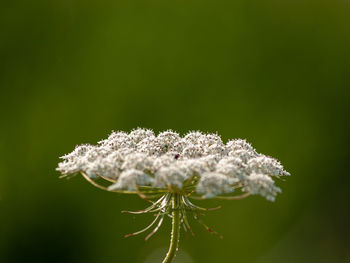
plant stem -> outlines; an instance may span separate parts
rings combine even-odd
[[[178,247],[180,236],[180,195],[176,193],[174,193],[172,197],[172,210],[173,208],[172,215],[172,231],[171,235],[170,246],[167,254],[165,258],[162,263],[170,263],[175,258],[178,248]]]

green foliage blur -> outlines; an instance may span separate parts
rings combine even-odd
[[[208,207],[223,205],[222,209],[208,213],[203,220],[224,236],[223,240],[211,234],[192,219],[195,236],[182,232],[179,255],[175,263],[237,262],[241,263],[350,262],[349,173],[350,3],[346,0],[235,0],[199,0],[175,1],[153,0],[133,1],[91,0],[15,1],[2,1],[0,9],[0,121],[0,262],[7,263],[63,263],[159,262],[167,249],[170,233],[169,220],[156,235],[147,242],[140,236],[125,239],[123,235],[140,229],[152,220],[152,215],[133,216],[119,213],[123,209],[134,210],[143,208],[148,204],[136,196],[126,196],[105,192],[95,188],[79,176],[69,180],[61,179],[55,170],[60,156],[72,151],[77,144],[86,143],[94,144],[114,130],[130,130],[137,127],[151,128],[157,131],[172,129],[184,134],[189,130],[217,132],[226,140],[233,138],[246,138],[258,151],[278,158],[292,176],[277,184],[284,190],[274,204],[256,196],[238,201],[197,201],[198,205]]]

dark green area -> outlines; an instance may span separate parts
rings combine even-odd
[[[140,229],[153,219],[151,215],[136,216],[121,214],[120,210],[138,210],[148,204],[136,196],[123,196],[98,190],[79,177],[69,180],[59,179],[55,170],[60,156],[73,150],[75,144],[94,143],[106,137],[113,130],[130,130],[138,126],[160,130],[171,129],[184,133],[189,130],[216,131],[226,140],[232,138],[246,138],[260,152],[278,158],[293,176],[278,183],[284,191],[273,204],[257,196],[239,201],[199,201],[198,205],[210,207],[220,204],[224,207],[205,216],[206,223],[225,236],[222,240],[210,234],[196,222],[192,222],[196,236],[181,233],[180,252],[177,262],[293,263],[298,262],[350,262],[349,174],[350,2],[345,0],[271,0],[257,1],[201,0],[173,1],[155,0],[133,1],[92,0],[17,1],[2,1],[0,9],[0,95],[0,262],[11,263],[82,262],[86,263],[139,262],[157,262],[157,254],[164,256],[169,242],[170,221],[147,243],[142,236],[125,239],[123,235]]]

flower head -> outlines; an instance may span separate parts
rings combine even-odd
[[[203,198],[211,198],[225,194],[232,193],[237,189],[247,193],[260,195],[272,201],[281,190],[275,185],[272,178],[289,175],[277,160],[258,153],[249,143],[241,139],[231,140],[225,144],[217,134],[206,134],[199,132],[190,132],[183,137],[172,131],[161,132],[156,136],[152,130],[138,128],[129,133],[121,132],[114,132],[106,139],[99,142],[97,146],[89,145],[78,145],[73,152],[60,158],[64,159],[56,169],[64,175],[74,174],[80,172],[90,179],[102,178],[114,182],[106,189],[114,191],[124,191],[144,193],[151,192],[177,192],[185,194],[199,195]]]
[[[62,157],[63,161],[59,163],[57,170],[64,176],[80,173],[90,182],[96,186],[108,191],[122,193],[135,193],[147,200],[158,198],[151,206],[143,210],[129,213],[156,213],[156,218],[148,227],[131,235],[139,234],[147,230],[158,221],[158,225],[147,237],[147,239],[156,232],[162,223],[164,216],[168,215],[174,219],[178,218],[187,230],[191,230],[187,218],[187,214],[192,213],[195,219],[199,220],[199,211],[209,210],[195,205],[188,198],[201,199],[213,198],[226,199],[240,199],[250,195],[260,195],[273,202],[277,194],[281,192],[280,188],[275,185],[273,178],[290,175],[277,160],[259,153],[248,143],[241,139],[230,140],[225,144],[217,134],[207,134],[197,131],[188,133],[182,137],[176,132],[169,130],[155,135],[152,130],[138,128],[129,133],[121,132],[112,132],[107,139],[101,141],[96,145],[85,144],[76,147],[74,151]],[[202,223],[209,231],[214,232],[203,223]]]

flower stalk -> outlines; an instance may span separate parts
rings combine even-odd
[[[175,193],[172,197],[172,228],[170,244],[168,252],[165,258],[162,263],[168,263],[172,262],[175,257],[178,250],[178,247],[180,236],[181,217],[180,210],[180,200],[181,196],[179,194]]]

